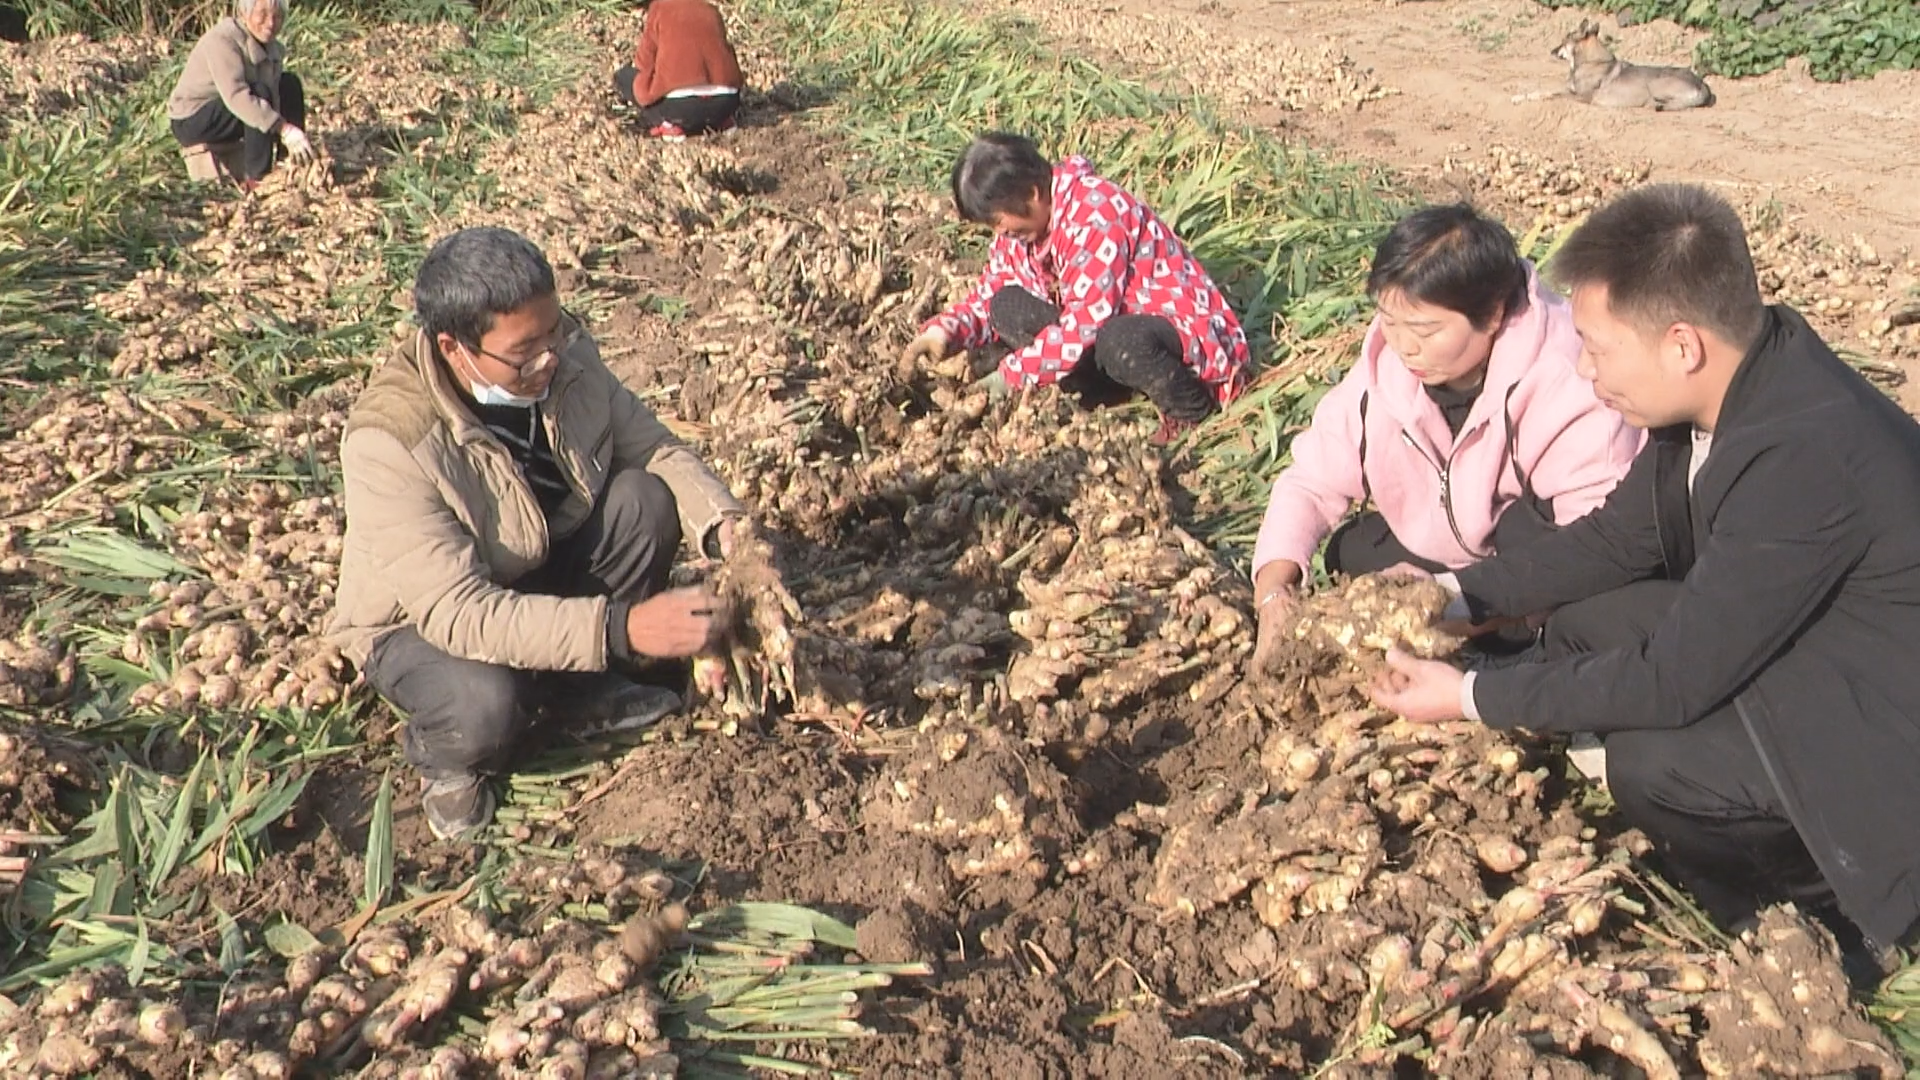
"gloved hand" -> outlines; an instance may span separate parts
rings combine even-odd
[[[1011,392],[1011,388],[1000,371],[996,369],[968,386],[969,394],[984,390],[992,401],[998,402],[1008,397]]]
[[[291,160],[297,164],[307,164],[315,159],[315,151],[309,138],[301,129],[290,124],[284,124],[280,132],[280,139]]]
[[[915,338],[907,345],[899,359],[899,372],[903,378],[910,378],[922,363],[933,363],[945,358],[949,351],[949,343],[945,334],[937,330],[928,330]]]

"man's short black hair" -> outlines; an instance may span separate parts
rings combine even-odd
[[[1476,330],[1485,331],[1493,322],[1523,310],[1527,302],[1528,272],[1510,232],[1498,221],[1481,215],[1465,203],[1421,208],[1398,221],[1378,246],[1367,282],[1367,294],[1376,300],[1386,293],[1399,292],[1415,302],[1441,307],[1464,315]]]
[[[476,227],[457,231],[435,243],[415,276],[414,297],[417,321],[432,339],[445,332],[469,347],[478,348],[482,337],[490,330],[497,316],[515,311],[538,299],[556,294],[555,275],[539,247],[515,231],[494,227]]]
[[[1597,210],[1571,234],[1550,263],[1549,274],[1567,293],[1587,285],[1604,285],[1612,314],[1646,333],[1659,333],[1678,321],[1709,329],[1736,347],[1747,348],[1759,337],[1766,314],[1743,224],[1731,205],[1702,187],[1679,184],[1657,184],[1630,191]]]
[[[1023,212],[1036,192],[1043,198],[1050,197],[1053,167],[1029,138],[1010,133],[992,132],[976,137],[953,167],[951,181],[956,208],[963,219],[980,224],[991,224],[996,214]]]

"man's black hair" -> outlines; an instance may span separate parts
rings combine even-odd
[[[1595,212],[1569,236],[1548,267],[1551,277],[1568,292],[1586,285],[1604,285],[1613,315],[1647,333],[1658,333],[1677,322],[1686,322],[1712,331],[1736,347],[1749,348],[1760,333],[1766,313],[1743,224],[1731,205],[1702,187],[1679,184],[1657,184],[1630,191]]]
[[[460,230],[435,243],[415,276],[414,297],[417,321],[433,340],[445,332],[469,347],[478,348],[481,339],[492,327],[497,316],[515,311],[538,299],[557,293],[554,272],[538,246],[514,231],[493,227],[477,227]]]
[[[1486,331],[1497,316],[1502,319],[1524,309],[1527,302],[1527,271],[1511,233],[1499,221],[1483,216],[1465,203],[1421,208],[1398,221],[1378,246],[1367,282],[1367,294],[1376,299],[1389,292],[1399,292],[1415,302],[1444,308],[1465,316],[1476,330]]]
[[[977,136],[953,167],[951,181],[956,208],[963,219],[980,224],[991,224],[996,214],[1023,212],[1037,191],[1042,198],[1050,198],[1053,166],[1027,137],[1003,132],[994,132]]]

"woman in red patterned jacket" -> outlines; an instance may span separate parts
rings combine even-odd
[[[925,326],[903,355],[906,365],[999,341],[1013,349],[998,369],[1007,386],[1026,388],[1059,382],[1093,404],[1141,392],[1159,408],[1162,424],[1153,441],[1165,445],[1244,390],[1249,353],[1245,334],[1222,294],[1174,232],[1137,198],[1094,172],[1088,160],[1075,156],[1053,166],[1025,137],[994,132],[975,139],[953,169],[951,187],[961,217],[996,229],[987,268],[970,294]]]
[[[642,34],[631,63],[614,72],[614,92],[626,104],[640,109],[641,122],[650,135],[674,143],[688,136],[732,130],[741,104],[742,75],[720,11],[708,0],[640,0],[645,13]]]

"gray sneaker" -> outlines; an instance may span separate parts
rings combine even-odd
[[[573,679],[546,705],[544,712],[555,723],[578,735],[587,736],[644,729],[678,710],[683,703],[677,694],[662,687],[632,681],[616,673],[608,672]]]
[[[465,838],[490,823],[494,814],[496,802],[492,788],[479,776],[472,773],[434,780],[422,779],[423,792],[422,805],[429,827],[434,836],[442,840],[457,840]]]

